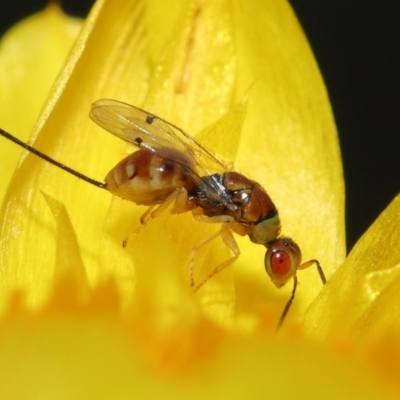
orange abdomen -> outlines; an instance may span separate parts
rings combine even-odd
[[[184,165],[170,160],[162,158],[146,150],[140,150],[125,158],[112,169],[105,178],[106,187],[109,191],[117,196],[133,202],[140,205],[153,205],[162,203],[174,190],[184,187],[189,193],[196,189],[196,186],[189,176]]]

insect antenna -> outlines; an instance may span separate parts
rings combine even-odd
[[[53,159],[31,146],[15,137],[9,133],[0,128],[0,135],[4,137],[39,157],[45,160],[63,170],[77,177],[82,180],[91,184],[97,187],[105,189],[107,185],[103,182],[98,181],[91,178]]]

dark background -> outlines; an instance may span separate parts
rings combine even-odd
[[[310,41],[327,85],[340,136],[346,185],[346,205],[347,241],[349,250],[362,234],[400,190],[400,14],[397,0],[290,0]],[[45,7],[48,2],[44,0],[16,1],[12,2],[0,0],[0,35],[20,19]],[[94,0],[62,0],[64,10],[73,15],[86,16]]]

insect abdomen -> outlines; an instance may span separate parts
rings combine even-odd
[[[140,205],[153,205],[162,203],[174,190],[184,187],[190,192],[195,188],[194,183],[184,171],[182,167],[179,163],[158,156],[145,150],[140,150],[125,158],[110,171],[106,177],[106,187],[112,194]]]

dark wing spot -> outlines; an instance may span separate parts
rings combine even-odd
[[[146,123],[148,124],[152,124],[155,118],[155,116],[150,114],[149,113],[146,117]]]
[[[136,144],[136,145],[140,147],[141,143],[142,145],[143,140],[139,137],[138,137],[134,139],[134,141]]]

